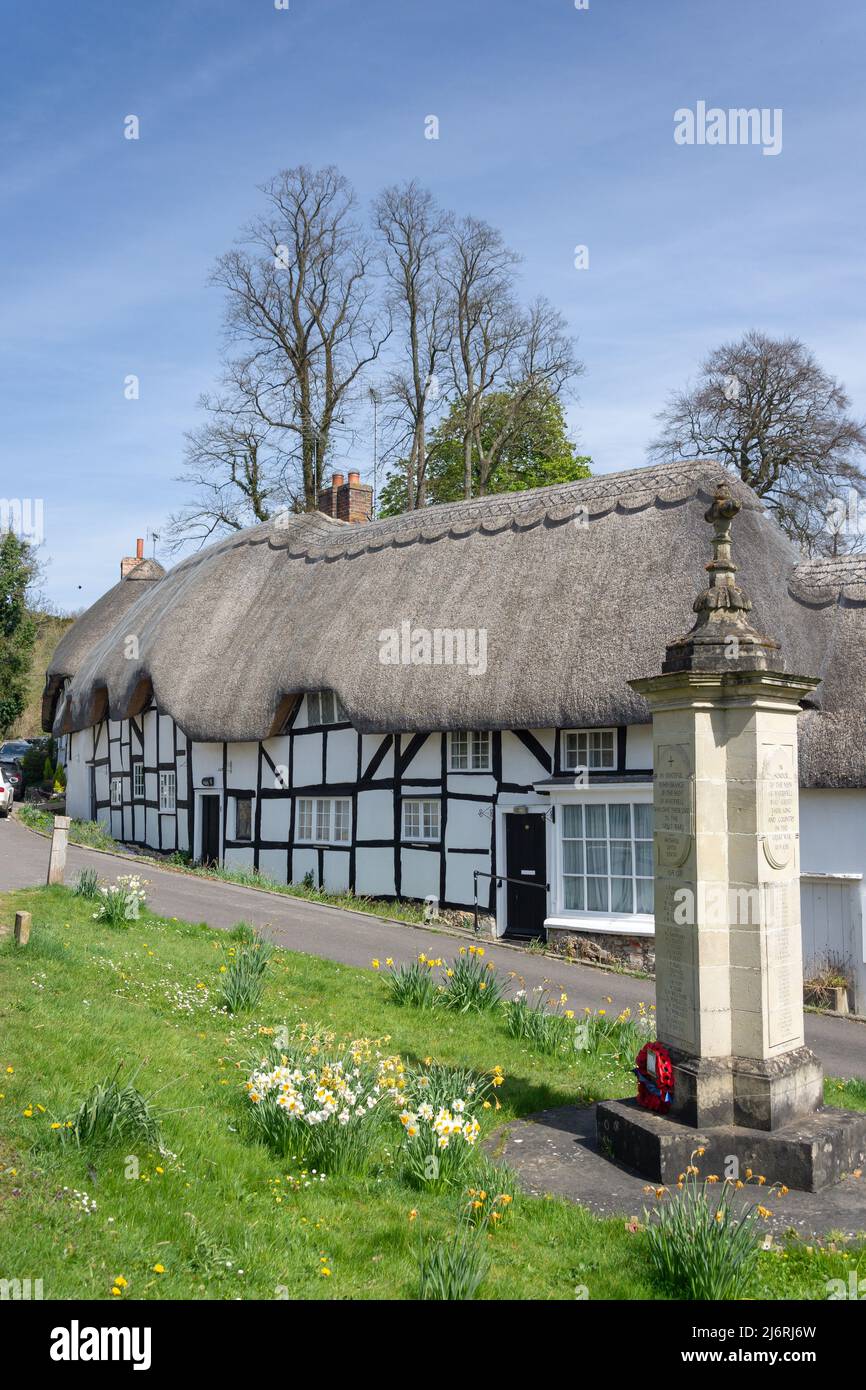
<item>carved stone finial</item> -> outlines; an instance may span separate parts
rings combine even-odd
[[[694,601],[693,610],[698,616],[693,628],[683,637],[668,644],[662,672],[689,671],[768,670],[768,654],[780,651],[778,642],[752,629],[746,616],[752,609],[752,602],[734,580],[738,567],[731,558],[731,526],[742,505],[731,493],[728,483],[722,479],[717,485],[712,503],[705,514],[705,520],[713,526],[713,558],[706,566],[709,576],[709,585]]]

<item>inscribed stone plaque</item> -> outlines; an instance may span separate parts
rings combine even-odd
[[[759,827],[764,855],[771,868],[784,869],[793,857],[797,832],[794,750],[791,745],[764,744],[760,777]]]
[[[654,827],[657,865],[664,868],[678,868],[684,864],[692,848],[695,822],[695,791],[689,747],[685,744],[659,744],[655,751],[654,808]]]

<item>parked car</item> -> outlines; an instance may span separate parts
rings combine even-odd
[[[7,783],[11,784],[15,799],[23,799],[24,793],[24,778],[20,763],[12,761],[0,760],[0,772]]]
[[[14,793],[12,783],[8,780],[6,775],[0,767],[0,817],[7,817],[12,808]]]
[[[0,763],[8,763],[19,762],[27,753],[31,751],[32,741],[24,739],[8,740],[0,744]]]

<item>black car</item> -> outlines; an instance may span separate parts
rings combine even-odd
[[[24,779],[20,763],[2,758],[0,762],[0,770],[6,783],[12,786],[14,799],[22,800],[24,793]]]
[[[0,763],[6,763],[19,762],[30,751],[34,741],[25,739],[6,740],[0,746]]]

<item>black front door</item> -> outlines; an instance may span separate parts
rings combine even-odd
[[[200,861],[205,864],[214,863],[219,861],[220,841],[219,812],[220,802],[219,795],[209,794],[200,797],[201,830],[200,855]]]
[[[506,876],[518,882],[506,883],[507,916],[505,936],[525,939],[544,937],[544,920],[547,914],[546,871],[546,817],[542,814],[510,814],[505,817],[506,839]]]

